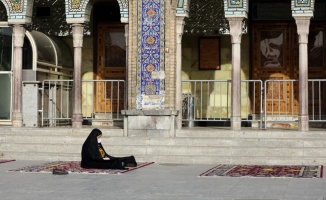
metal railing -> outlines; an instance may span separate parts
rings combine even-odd
[[[308,82],[308,95],[309,121],[312,122],[326,122],[326,80],[324,79],[309,79]]]
[[[230,122],[231,114],[231,80],[188,80],[182,81],[183,101],[182,111],[183,115],[182,120],[185,126],[194,126],[194,122],[203,124],[221,122],[225,124]],[[248,124],[256,122],[260,128],[262,125],[261,119],[262,109],[262,81],[258,80],[243,80],[241,83],[242,90],[241,91],[241,113],[242,122]],[[254,98],[250,98],[257,96],[258,95],[258,101]],[[251,105],[255,105],[260,105],[257,107]]]
[[[271,126],[271,127],[278,126],[285,126],[288,128],[289,124],[283,124],[278,122],[284,122],[291,123],[298,122],[298,92],[298,80],[290,80],[273,79],[264,81],[264,127]]]
[[[89,124],[89,121],[93,122],[96,121],[122,121],[122,117],[120,111],[126,107],[126,101],[125,80],[82,80],[82,113],[85,124]],[[72,113],[72,105],[74,101],[72,96],[73,84],[73,80],[43,80],[41,90],[42,92],[41,107],[40,111],[41,115],[41,126],[58,126],[71,125]]]
[[[273,123],[283,124],[280,122],[292,123],[294,124],[298,122],[299,108],[299,97],[298,80],[282,80],[275,79],[266,81],[256,80],[241,80],[241,96],[240,100],[242,125],[262,128],[273,125]],[[225,125],[230,123],[232,106],[231,103],[231,80],[188,80],[182,82],[183,99],[182,114],[182,120],[185,126],[204,125],[210,123],[221,123]],[[82,114],[85,122],[92,122],[122,121],[121,110],[126,109],[127,102],[126,95],[126,86],[124,80],[84,80],[82,83]],[[39,111],[42,117],[41,122],[41,126],[57,126],[70,125],[72,116],[72,106],[73,100],[72,98],[73,80],[44,80],[40,89],[42,92],[41,108]],[[309,79],[308,84],[309,122],[326,122],[326,80],[320,79]]]
[[[261,128],[282,126],[288,128],[297,128],[299,112],[299,80],[270,79],[265,81],[257,80],[242,80],[241,95],[241,113],[242,123]],[[231,80],[188,80],[182,81],[183,99],[182,113],[183,113],[182,119],[185,126],[194,126],[196,122],[200,123],[204,121],[211,122],[220,122],[229,123],[231,116]],[[308,79],[308,97],[309,123],[326,122],[326,79]]]

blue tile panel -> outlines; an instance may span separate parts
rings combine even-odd
[[[314,8],[314,0],[292,0],[291,3],[292,14],[313,14]]]
[[[225,15],[247,15],[248,9],[248,0],[224,0],[224,7]]]
[[[141,93],[138,95],[137,106],[140,110],[145,104],[151,104],[150,106],[159,108],[163,108],[164,104],[164,100],[160,101],[156,101],[161,97],[157,96],[158,97],[155,102],[143,102],[143,96],[146,95],[164,95],[165,86],[164,79],[152,78],[152,72],[164,72],[164,36],[165,32],[164,21],[164,0],[142,0],[138,5],[139,18],[138,19],[138,44],[140,56],[138,60],[138,71],[137,75],[138,81],[138,86],[137,90]]]
[[[228,8],[243,8],[243,0],[228,0]]]

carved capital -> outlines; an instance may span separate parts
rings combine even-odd
[[[184,17],[177,17],[176,20],[176,29],[177,39],[177,43],[181,43],[183,34],[184,32],[184,26],[185,24]]]
[[[73,37],[73,47],[75,48],[79,48],[83,47],[83,39],[84,33],[83,35],[84,27],[82,24],[74,24],[72,25]]]
[[[311,16],[296,16],[294,17],[296,22],[297,28],[297,32],[299,36],[299,43],[308,43],[308,36],[309,32],[310,20]]]
[[[231,42],[234,43],[241,43],[242,29],[243,18],[241,17],[230,17],[232,18],[227,18],[229,22],[230,28]]]
[[[23,47],[25,34],[25,28],[21,25],[14,25],[13,28],[13,43],[14,47]]]

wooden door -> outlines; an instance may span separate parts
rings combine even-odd
[[[97,41],[97,58],[96,79],[98,81],[95,85],[95,106],[96,112],[118,112],[124,108],[125,92],[125,83],[119,80],[126,80],[126,45],[124,25],[122,24],[98,24]],[[105,82],[99,80],[111,80],[113,82]]]
[[[268,82],[265,89],[266,97],[266,113],[276,113],[283,114],[292,113],[297,114],[299,110],[298,103],[298,83],[288,81],[291,79],[298,79],[298,66],[297,68],[298,60],[298,44],[295,24],[291,24],[287,23],[281,24],[255,23],[257,24],[253,24],[253,44],[252,61],[253,65],[252,76],[253,80],[260,80],[264,81],[269,80],[274,80],[278,82]],[[260,88],[256,88],[255,94],[256,102],[260,100]],[[256,111],[259,111],[259,105],[254,105]]]
[[[326,84],[323,80],[323,82],[314,81],[317,80],[326,79],[325,60],[325,45],[326,27],[325,23],[321,22],[311,22],[310,29],[308,37],[308,76],[310,80],[308,84],[309,115],[320,115],[324,116],[326,113],[326,96],[325,98],[326,90]]]
[[[252,62],[252,79],[257,80],[285,80],[284,84],[279,84],[274,82],[270,82],[265,89],[267,114],[272,113],[289,114],[299,114],[299,91],[298,82],[286,82],[286,80],[298,80],[299,76],[299,51],[298,36],[295,23],[292,23],[253,23],[252,39],[253,43]],[[324,59],[325,55],[325,23],[320,23],[312,22],[310,28],[308,43],[308,77],[310,80],[315,79],[326,79],[325,63]],[[324,114],[326,111],[326,96],[324,99],[324,94],[326,94],[326,85],[324,82],[320,84],[309,82],[309,113],[312,114],[312,112]],[[256,103],[260,98],[260,88],[256,88],[255,95]],[[259,110],[259,105],[253,105],[258,112]],[[321,108],[322,112],[315,110],[320,109],[319,105],[324,106]],[[281,97],[278,103],[278,97]]]

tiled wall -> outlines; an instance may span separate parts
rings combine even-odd
[[[138,43],[139,54],[137,60],[137,71],[138,69],[137,78],[138,82],[137,87],[138,94],[137,95],[137,109],[160,109],[164,108],[165,88],[165,55],[164,51],[165,33],[165,0],[143,0],[138,2]]]

